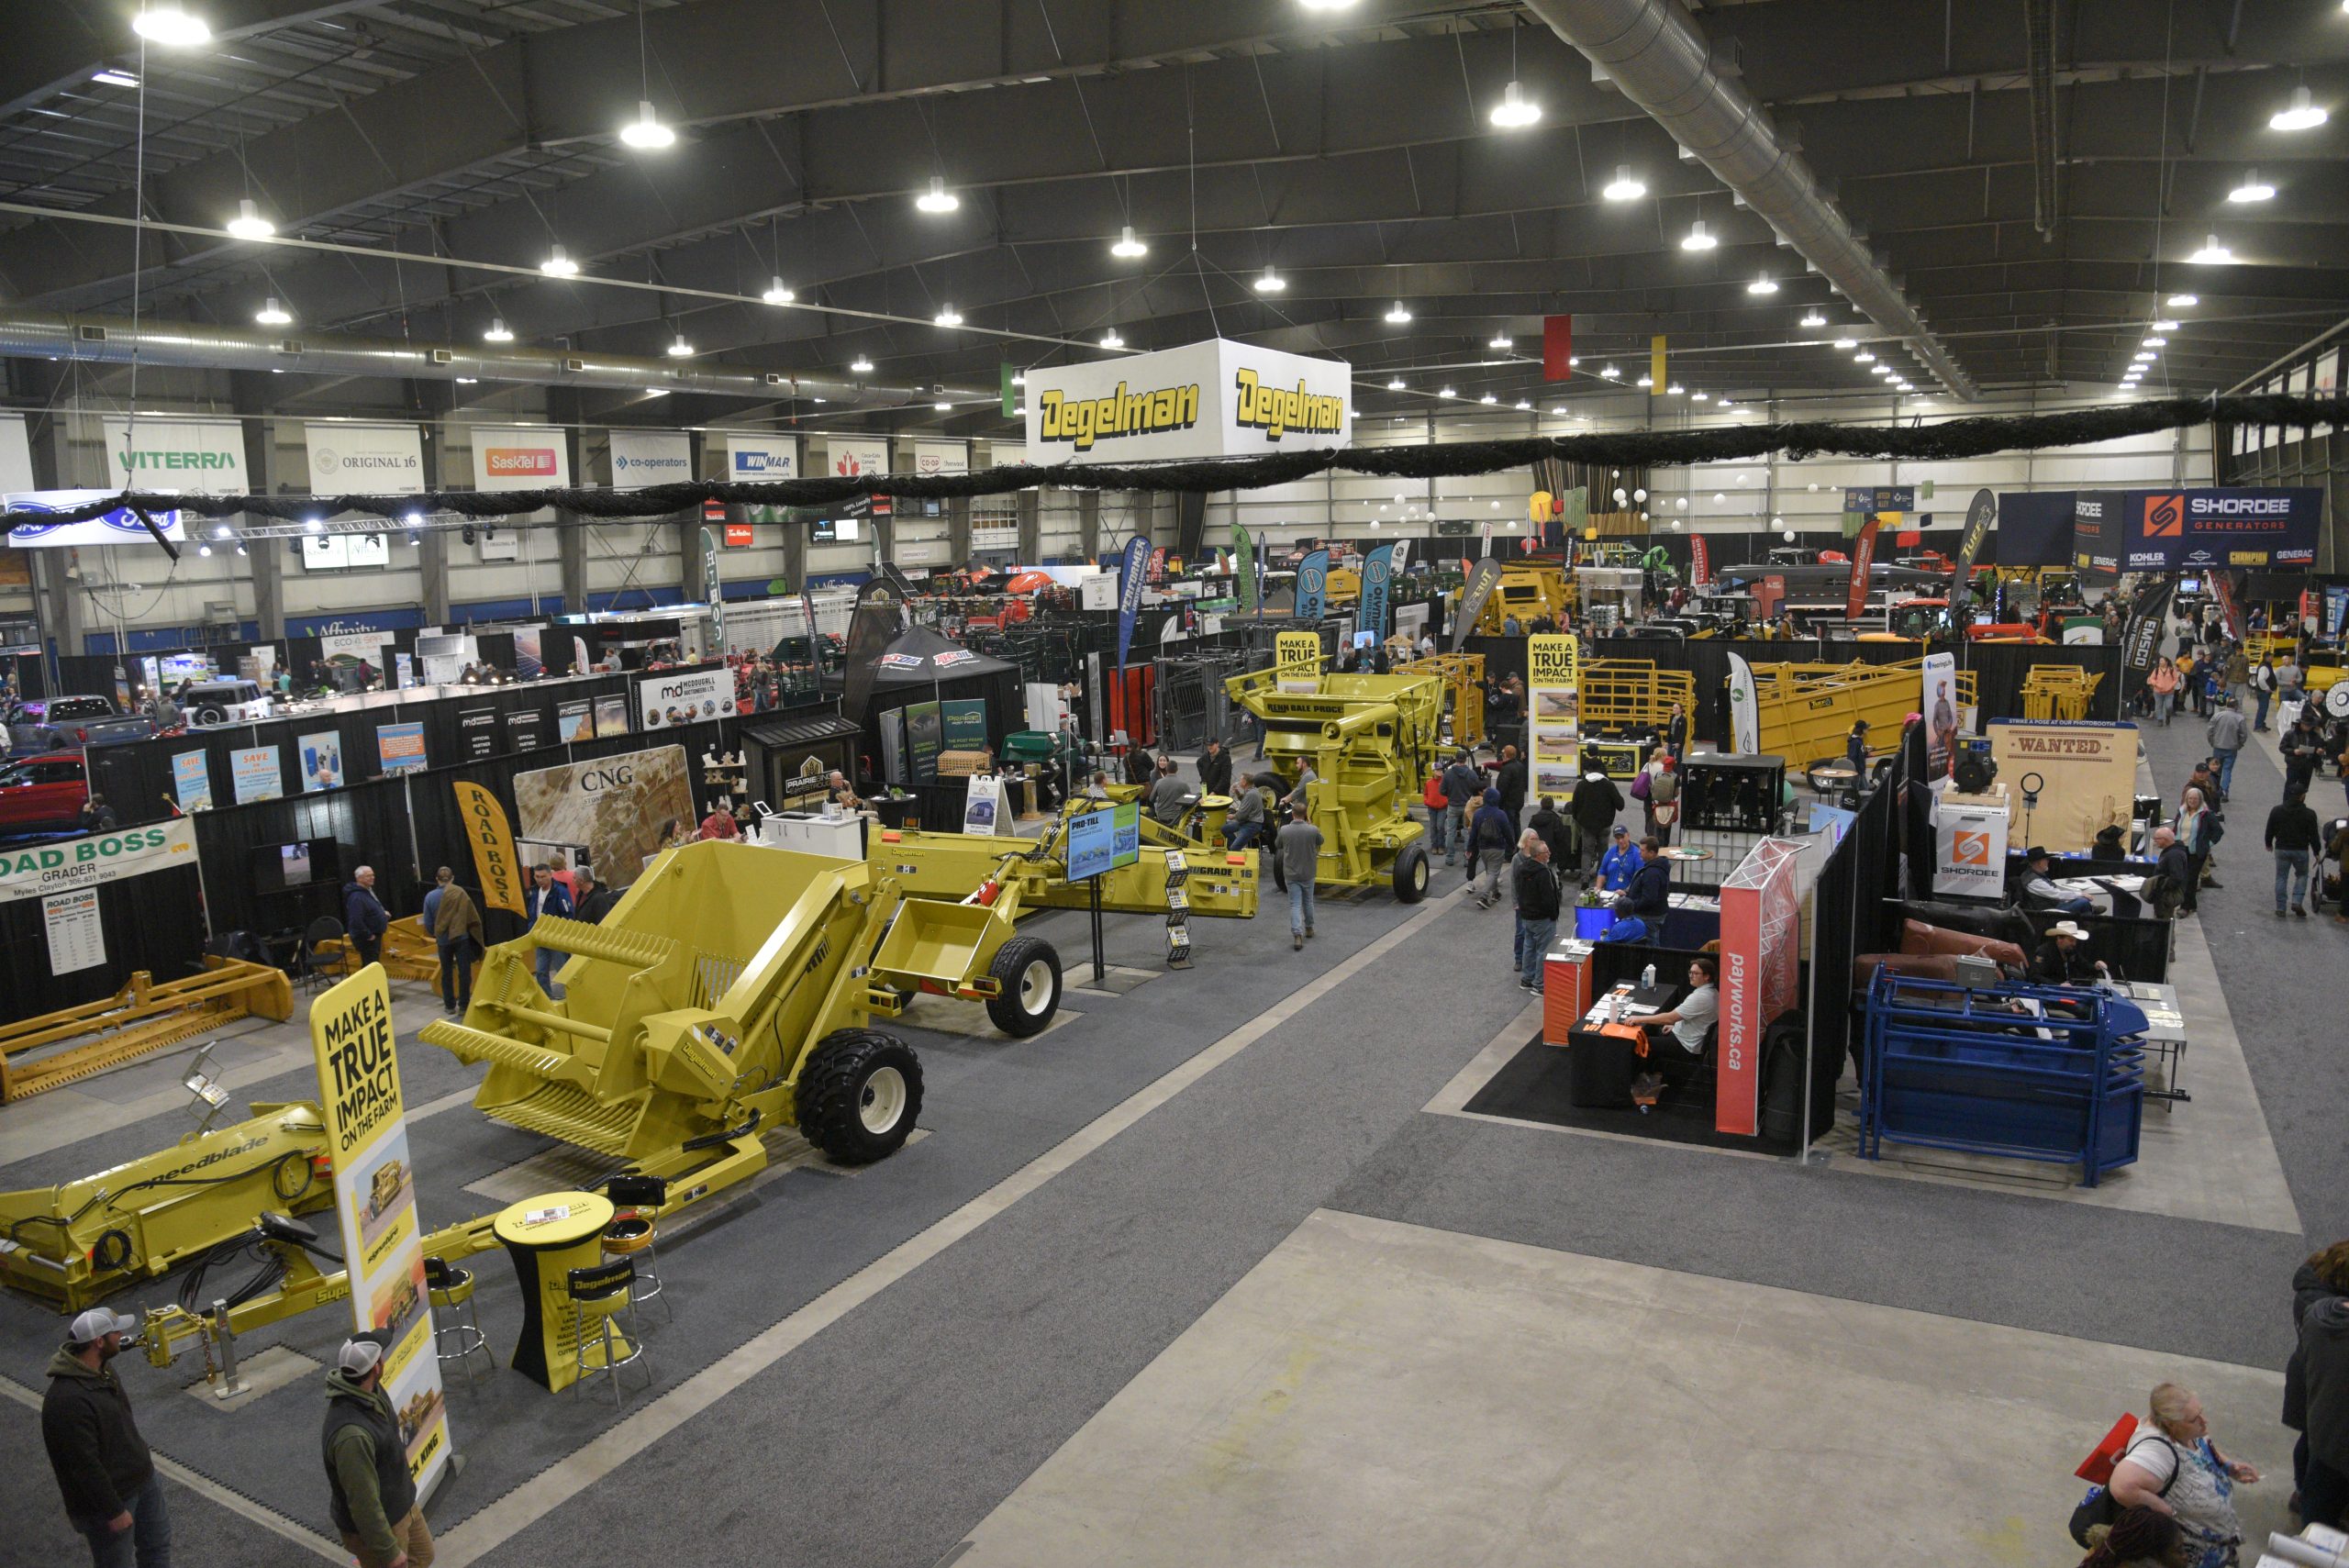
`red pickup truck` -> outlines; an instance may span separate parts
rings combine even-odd
[[[78,752],[61,752],[21,759],[0,767],[0,834],[75,828],[89,793],[83,759]]]

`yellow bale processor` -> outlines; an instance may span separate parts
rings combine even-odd
[[[1430,879],[1423,826],[1408,813],[1440,752],[1446,674],[1421,661],[1386,675],[1314,672],[1309,691],[1280,689],[1304,684],[1301,665],[1272,668],[1228,679],[1227,694],[1264,722],[1265,760],[1281,781],[1283,796],[1293,795],[1308,763],[1315,777],[1304,789],[1303,807],[1322,836],[1318,884],[1359,886],[1386,879],[1404,903],[1422,899]]]
[[[1061,962],[1049,942],[1014,934],[1006,914],[982,903],[912,896],[898,877],[872,865],[740,843],[708,840],[664,852],[598,925],[549,918],[489,951],[463,1020],[429,1022],[418,1038],[490,1069],[473,1103],[492,1118],[593,1151],[702,1194],[746,1178],[767,1163],[762,1127],[791,1124],[834,1161],[863,1163],[895,1151],[911,1132],[921,1104],[921,1067],[904,1040],[869,1027],[922,992],[980,1000],[1005,1033],[1029,1037],[1047,1027],[1061,1000]],[[541,949],[562,954],[560,1001],[540,989],[533,972]]]
[[[1494,594],[1486,602],[1473,629],[1478,635],[1501,635],[1508,618],[1514,617],[1521,632],[1529,628],[1535,618],[1545,616],[1563,627],[1578,604],[1576,586],[1569,573],[1557,562],[1505,562]]]

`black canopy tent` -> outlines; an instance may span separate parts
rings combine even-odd
[[[880,777],[881,733],[898,710],[914,704],[952,699],[980,699],[985,703],[988,744],[999,751],[1004,737],[1019,725],[1025,709],[1018,666],[970,650],[928,628],[917,626],[902,632],[877,655],[868,710],[863,720],[863,773],[868,779]],[[827,693],[844,686],[844,676],[826,676]]]

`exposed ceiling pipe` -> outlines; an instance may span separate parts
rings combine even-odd
[[[2053,0],[2025,0],[2026,58],[2032,142],[2034,204],[2034,228],[2045,243],[2054,240],[2058,220],[2054,68],[2054,20]]]
[[[997,405],[998,393],[862,384],[716,362],[687,366],[672,360],[570,352],[513,345],[447,346],[285,330],[244,330],[176,322],[134,323],[128,318],[0,309],[0,356],[128,365],[135,356],[145,366],[426,380],[495,382],[638,392],[657,390],[769,401],[821,397],[844,408],[893,409],[946,399]]]
[[[1909,342],[1953,395],[1970,401],[1978,395],[1974,383],[1931,331],[1825,195],[1805,161],[1778,133],[1760,103],[1717,67],[1710,42],[1678,0],[1526,0],[1531,11],[1592,61],[1603,76],[1650,116],[1880,328]]]

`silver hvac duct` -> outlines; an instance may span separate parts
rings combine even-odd
[[[458,378],[626,391],[662,390],[766,400],[818,395],[846,406],[893,407],[936,397],[933,388],[898,388],[803,377],[747,367],[679,364],[676,361],[571,352],[516,346],[448,347],[286,330],[240,330],[193,324],[0,309],[0,356],[128,365],[135,356],[143,365],[235,371],[282,371],[330,375],[453,381]],[[984,395],[948,393],[976,400]]]
[[[1709,40],[1678,0],[1527,0],[1530,9],[1579,51],[1744,202],[1879,328],[1908,341],[1953,394],[1970,401],[1978,395],[1971,380],[1931,332],[1826,197],[1802,157],[1780,138],[1765,111],[1739,83],[1720,72]]]

